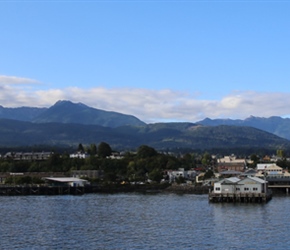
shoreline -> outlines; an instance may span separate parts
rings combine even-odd
[[[212,188],[209,186],[178,185],[160,184],[150,184],[138,185],[124,184],[126,185],[118,184],[104,184],[100,185],[92,185],[75,187],[67,186],[55,186],[39,185],[7,186],[0,186],[0,196],[11,196],[34,195],[78,195],[98,193],[103,194],[133,193],[148,194],[155,194],[159,193],[168,194],[172,193],[179,194],[196,194],[200,195],[205,194],[209,194]],[[272,190],[273,195],[282,195],[287,194],[277,190]]]
[[[97,193],[112,193],[110,194],[119,193],[133,193],[133,192],[146,194],[165,193],[190,194],[208,194],[209,190],[209,187],[205,187],[185,186],[179,185],[157,184],[132,185],[110,184],[104,185],[94,185],[74,187],[68,186],[51,186],[39,185],[7,186],[0,186],[0,196],[10,196],[33,195],[79,195]]]

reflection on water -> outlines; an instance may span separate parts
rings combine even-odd
[[[288,232],[290,228],[288,221],[290,204],[290,197],[274,197],[268,204],[209,204],[206,195],[186,195],[164,194],[152,195],[130,194],[69,196],[34,196],[0,197],[1,211],[1,222],[0,233],[1,237],[0,248],[5,249],[289,249]]]

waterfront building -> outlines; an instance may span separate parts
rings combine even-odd
[[[268,201],[272,197],[270,192],[268,192],[268,183],[266,180],[256,177],[248,176],[242,179],[236,177],[232,177],[223,179],[215,183],[213,190],[209,195],[209,200],[216,202],[234,202],[238,201],[243,202],[255,202]]]
[[[239,178],[235,177],[229,177],[231,178],[226,178],[219,181],[215,183],[214,184],[214,188],[213,192],[218,194],[227,193],[235,193],[237,184],[240,180]]]
[[[246,178],[242,179],[235,177],[226,178],[218,182],[214,183],[214,193],[221,193],[225,194],[230,193],[265,193],[265,191],[267,187],[267,181],[257,177],[247,176]]]
[[[90,183],[86,180],[72,177],[57,177],[59,178],[53,177],[47,177],[43,179],[49,184],[53,186],[65,186],[78,187],[82,187]]]

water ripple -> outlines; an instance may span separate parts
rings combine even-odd
[[[183,195],[165,194],[151,195],[129,194],[116,194],[110,195],[56,196],[34,196],[0,197],[1,211],[1,223],[0,232],[1,238],[0,249],[105,249],[109,250],[148,249],[248,249],[288,249],[289,242],[287,233],[290,227],[287,222],[290,203],[289,197],[276,197],[266,204],[209,204],[206,195]]]

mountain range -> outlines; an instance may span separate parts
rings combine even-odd
[[[59,101],[49,108],[32,108],[28,107],[12,108],[5,108],[0,105],[0,118],[17,120],[22,121],[27,121],[35,123],[49,123],[53,122],[58,123],[73,123],[89,125],[98,125],[108,127],[117,127],[125,125],[131,125],[135,126],[144,125],[146,124],[132,115],[127,115],[115,112],[101,110],[90,107],[81,103],[73,103],[69,101]]]
[[[246,126],[255,128],[263,130],[276,135],[283,138],[290,140],[290,119],[288,118],[282,118],[277,116],[273,116],[268,118],[264,118],[251,116],[250,117],[244,120],[236,119],[238,120],[228,119],[213,119],[207,118],[201,121],[197,122],[197,124],[200,124],[206,126],[218,126],[222,125],[235,126]]]
[[[290,148],[289,133],[290,123],[290,119],[277,117],[263,118],[253,117],[243,120],[238,120],[222,119],[212,120],[208,118],[202,121],[195,123],[163,123],[147,124],[132,115],[127,115],[115,112],[101,110],[90,107],[80,103],[73,103],[69,101],[59,101],[49,108],[34,108],[30,107],[12,108],[5,108],[0,105],[0,147],[9,147],[39,145],[55,145],[67,147],[81,143],[86,144],[97,143],[104,141],[108,143],[115,149],[135,149],[139,146],[145,144],[158,149],[186,148],[197,149],[226,148],[266,148],[270,149],[285,148]]]

